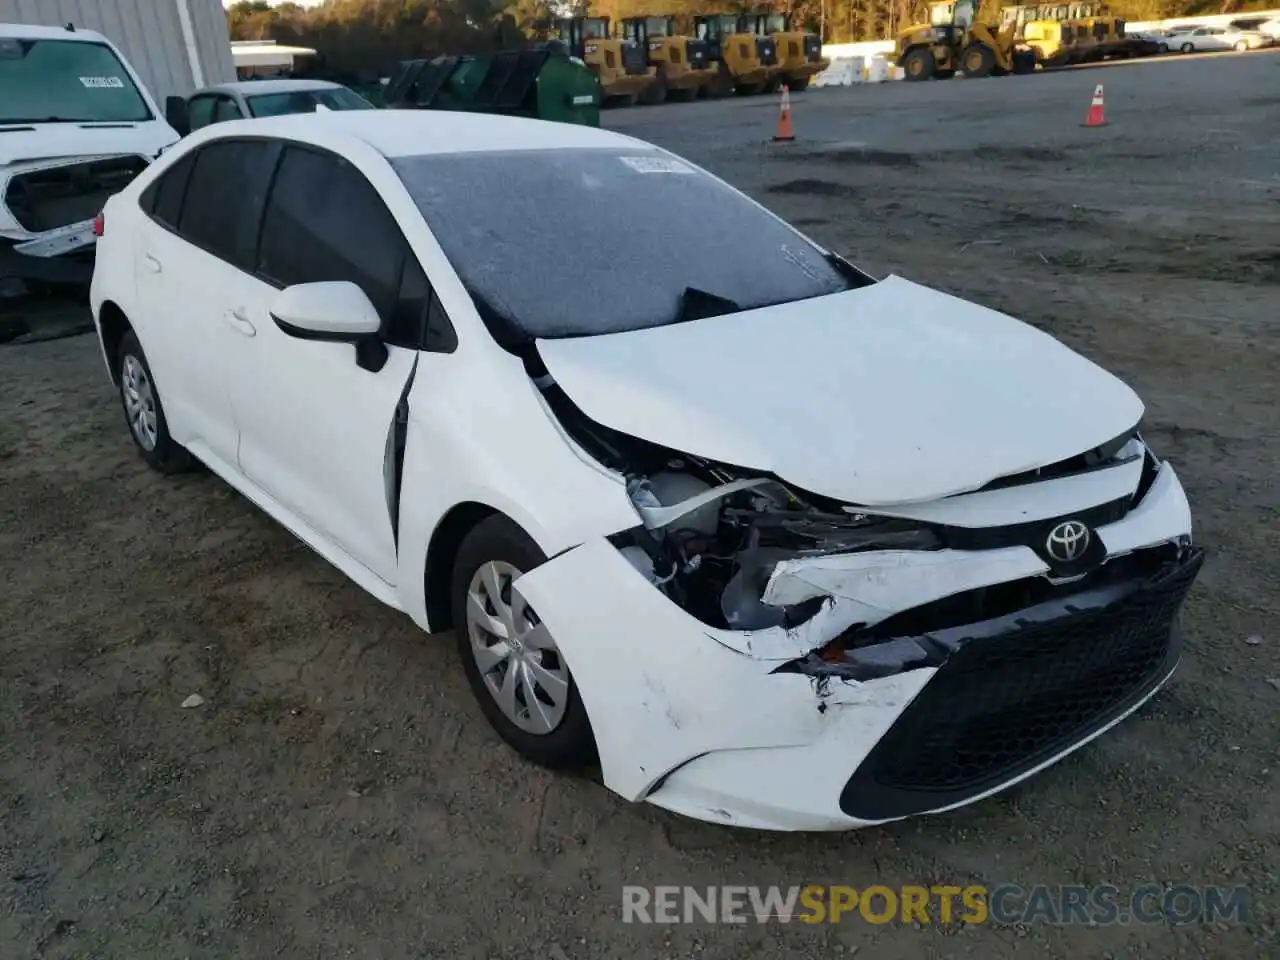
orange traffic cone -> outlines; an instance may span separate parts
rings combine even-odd
[[[789,142],[795,139],[792,124],[788,85],[782,86],[780,113],[777,130],[773,138],[773,142]]]
[[[1083,127],[1095,127],[1108,125],[1105,116],[1104,93],[1102,84],[1097,84]]]

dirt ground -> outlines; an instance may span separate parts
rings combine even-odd
[[[148,472],[135,455],[91,337],[0,348],[0,959],[297,957],[618,958],[1009,957],[1240,958],[1275,954],[1280,771],[1280,515],[1275,466],[1280,462],[1280,176],[1274,139],[1280,115],[1280,55],[1252,54],[1018,78],[814,91],[795,97],[796,143],[767,145],[777,111],[772,98],[612,112],[608,124],[687,153],[875,273],[899,273],[1026,318],[1128,379],[1148,402],[1147,438],[1178,467],[1210,558],[1184,612],[1189,649],[1174,682],[1135,717],[1021,788],[954,813],[850,834],[810,836],[735,832],[624,803],[595,782],[536,770],[499,744],[473,704],[452,646],[384,609],[208,473],[168,480]],[[1254,913],[1249,924],[984,927],[892,925],[645,926],[621,923],[622,884],[807,884],[1248,884]],[[1109,127],[1080,128],[1094,83],[1106,82]],[[732,255],[733,237],[708,237]]]

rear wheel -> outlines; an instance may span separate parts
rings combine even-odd
[[[501,738],[525,757],[540,765],[557,768],[586,766],[596,758],[596,748],[587,714],[575,683],[551,633],[530,607],[522,602],[512,587],[516,578],[546,562],[544,553],[517,525],[501,515],[482,520],[463,540],[454,565],[451,597],[458,648],[467,679],[485,717]]]
[[[936,62],[932,51],[925,47],[916,47],[908,52],[903,60],[904,78],[910,81],[922,81],[930,79],[935,76],[936,68]]]
[[[191,467],[192,459],[189,453],[171,437],[153,374],[135,333],[130,329],[122,338],[117,355],[117,373],[122,404],[130,433],[144,461],[155,470],[167,474],[183,472]]]
[[[1160,43],[1158,46],[1158,52],[1161,54],[1165,54],[1169,52],[1169,47],[1167,43]]]
[[[961,59],[961,68],[967,78],[978,78],[990,75],[995,65],[995,58],[992,50],[984,44],[976,43],[966,48]]]

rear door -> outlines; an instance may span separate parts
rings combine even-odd
[[[238,332],[227,295],[237,276],[251,265],[262,208],[280,146],[265,140],[216,140],[182,157],[144,193],[142,204],[150,218],[142,225],[134,255],[140,317],[139,337],[150,360],[175,438],[198,456],[235,469],[238,435],[227,387],[227,362]]]
[[[232,399],[240,431],[239,462],[244,474],[267,494],[384,582],[394,586],[397,556],[393,504],[396,415],[416,365],[429,296],[424,275],[393,215],[359,169],[341,157],[310,147],[290,145],[285,148],[262,222],[255,276],[241,275],[229,287],[235,310],[252,333],[238,339],[231,369]],[[353,344],[303,340],[286,334],[270,315],[277,292],[290,285],[324,281],[351,281],[362,288],[384,319],[381,339],[387,350],[386,362],[376,371],[359,366]]]

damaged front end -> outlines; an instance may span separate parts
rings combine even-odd
[[[870,510],[795,488],[784,480],[668,449],[613,430],[587,418],[542,369],[532,372],[550,411],[583,456],[620,475],[641,523],[599,542],[583,544],[520,579],[516,586],[551,629],[578,679],[596,733],[606,784],[631,800],[643,799],[700,818],[773,829],[840,829],[950,808],[997,791],[1072,751],[1138,707],[1168,678],[1180,657],[1176,615],[1204,557],[1191,543],[1187,502],[1172,468],[1155,459],[1134,431],[1072,459],[993,482],[979,491],[927,504]],[[1054,555],[1066,523],[1087,534],[1071,557]],[[573,606],[559,616],[555,598],[573,594]],[[627,681],[617,677],[619,657],[627,664]],[[1004,509],[1013,522],[990,522]]]

